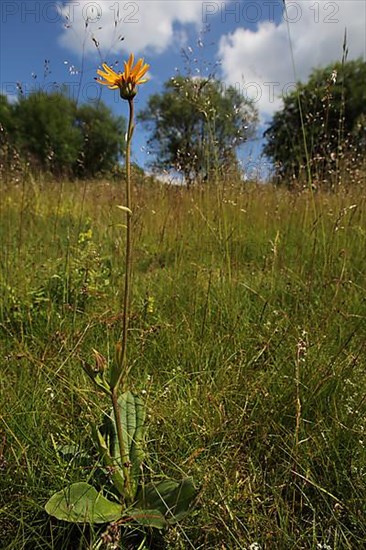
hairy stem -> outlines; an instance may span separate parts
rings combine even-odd
[[[127,136],[126,153],[126,205],[129,210],[127,212],[127,231],[126,238],[125,261],[125,265],[126,269],[125,274],[125,278],[123,304],[122,334],[121,339],[121,370],[115,389],[117,390],[121,382],[122,377],[126,372],[126,359],[127,341],[129,318],[130,296],[130,285],[132,266],[132,259],[131,254],[132,250],[131,227],[131,168],[130,164],[131,152],[131,144],[133,131],[134,107],[133,97],[128,100],[129,106],[129,120]]]
[[[131,159],[131,143],[133,131],[134,107],[133,98],[128,99],[129,105],[129,121],[127,134],[126,153],[126,187],[127,227],[125,257],[125,279],[124,284],[123,307],[120,365],[120,370],[118,379],[112,391],[111,395],[117,431],[118,442],[124,478],[125,490],[125,501],[126,505],[132,504],[133,496],[131,493],[131,486],[129,456],[124,444],[123,435],[123,429],[118,401],[118,390],[124,376],[127,372],[126,364],[127,354],[126,356],[129,318],[130,296],[130,286],[132,266],[131,251],[132,253],[131,238],[131,169],[130,165]],[[123,384],[126,385],[126,377],[124,377]]]

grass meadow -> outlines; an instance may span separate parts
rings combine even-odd
[[[134,273],[129,348],[132,389],[147,400],[148,416],[146,476],[193,477],[199,493],[189,518],[163,535],[153,536],[149,548],[222,550],[366,549],[365,496],[366,466],[366,278],[366,193],[361,188],[330,194],[310,192],[293,193],[266,185],[206,185],[188,190],[182,187],[134,182]],[[120,334],[124,251],[123,213],[115,205],[124,204],[121,184],[98,181],[75,183],[31,180],[1,187],[0,421],[0,545],[3,550],[97,548],[98,533],[49,518],[43,507],[51,495],[71,482],[88,481],[98,466],[97,459],[85,461],[84,448],[93,453],[89,426],[107,406],[106,398],[91,385],[80,364],[93,361],[92,348],[109,357]]]

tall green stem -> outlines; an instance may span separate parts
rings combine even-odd
[[[127,227],[125,257],[125,274],[123,304],[123,313],[121,343],[121,349],[119,371],[119,376],[117,382],[113,388],[111,397],[116,424],[118,441],[124,477],[125,489],[125,500],[127,505],[131,503],[134,495],[131,494],[131,487],[129,457],[127,450],[125,449],[123,437],[123,429],[118,401],[118,389],[121,383],[123,376],[127,374],[126,361],[126,356],[129,318],[130,296],[130,286],[132,266],[131,251],[132,253],[131,238],[131,168],[130,164],[131,158],[131,144],[133,132],[134,106],[133,98],[128,99],[129,105],[129,121],[127,134],[126,153],[126,199]]]
[[[120,373],[115,389],[117,390],[121,382],[122,377],[126,372],[126,359],[127,341],[129,318],[130,294],[130,286],[132,266],[132,259],[131,254],[132,250],[131,227],[131,158],[131,144],[134,126],[133,124],[134,114],[134,101],[132,97],[131,99],[128,99],[129,107],[129,121],[127,134],[126,155],[126,197],[127,217],[127,231],[126,238],[125,261],[125,267],[126,265],[123,303],[123,316],[122,325],[121,348],[121,363],[122,367]]]

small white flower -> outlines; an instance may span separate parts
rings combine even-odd
[[[49,393],[50,398],[53,399],[54,399],[55,395],[51,387],[47,387],[49,388],[46,388],[45,392],[48,393]]]

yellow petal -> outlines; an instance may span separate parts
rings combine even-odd
[[[135,54],[131,53],[128,61],[129,70],[130,72],[134,61],[134,55]]]
[[[102,65],[104,69],[108,74],[117,76],[117,73],[106,64],[104,62]]]
[[[127,80],[129,78],[130,74],[130,68],[128,64],[129,63],[124,62],[124,69],[125,67],[124,74],[124,78]]]
[[[117,81],[118,81],[119,77],[117,76],[106,75],[101,73],[98,73],[104,80],[108,82],[113,83]]]
[[[137,80],[141,78],[141,77],[145,75],[145,74],[148,70],[150,67],[149,65],[145,65],[135,76]]]
[[[97,75],[98,74],[104,78],[108,78],[109,76],[109,78],[112,76],[107,73],[103,72],[103,71],[98,69],[97,71]]]
[[[103,79],[105,80],[96,79],[100,82],[107,85],[115,85],[116,83],[116,81],[114,80]]]
[[[131,74],[136,75],[134,74],[138,73],[141,68],[141,67],[143,64],[143,59],[139,59],[139,60],[136,64],[134,68],[132,69]]]

